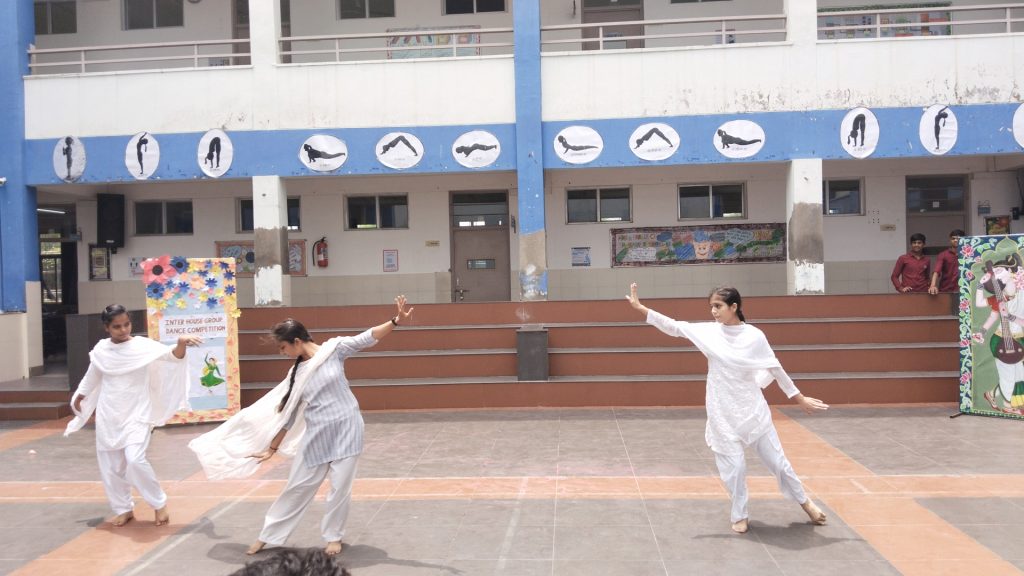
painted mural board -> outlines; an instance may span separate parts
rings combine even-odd
[[[186,394],[187,409],[178,412],[168,423],[189,423],[224,421],[240,409],[240,386],[238,352],[237,319],[241,313],[237,306],[235,262],[228,258],[193,258],[165,255],[144,260],[142,280],[146,290],[148,337],[166,344],[175,344],[180,336],[200,336],[203,340],[201,345],[185,349],[189,375]]]
[[[774,262],[784,262],[786,258],[786,229],[784,223],[767,223],[763,224],[735,224],[611,229],[612,267],[679,265],[687,264]]]
[[[232,259],[236,265],[236,274],[240,277],[252,277],[255,273],[256,269],[254,245],[254,241],[215,241],[216,253],[218,257]],[[289,274],[295,276],[306,276],[306,239],[296,239],[288,241],[288,256]]]
[[[1024,295],[1024,235],[994,235],[986,236],[961,237],[959,247],[960,297],[959,301],[960,387],[960,411],[966,413],[1024,419]]]

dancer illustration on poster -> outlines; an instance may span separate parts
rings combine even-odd
[[[565,152],[574,151],[580,151],[593,149],[597,149],[599,146],[591,145],[576,145],[570,144],[567,140],[563,135],[559,135],[557,139],[559,143],[563,146]]]
[[[212,394],[212,389],[225,381],[221,373],[217,363],[217,359],[207,352],[203,360],[204,366],[202,370],[202,376],[200,380],[201,385],[205,388]]]
[[[220,165],[221,141],[219,137],[215,137],[211,139],[208,147],[208,151],[203,162],[210,165],[211,168],[219,169]],[[214,165],[214,158],[216,161],[216,165]]]
[[[489,166],[497,160],[501,152],[500,143],[496,136],[489,132],[481,130],[474,130],[462,134],[452,143],[452,154],[455,160],[461,165],[468,168],[480,168]]]
[[[848,111],[840,124],[840,143],[845,151],[852,157],[862,159],[871,155],[875,150],[879,141],[880,132],[877,118],[868,108],[858,107]]]
[[[346,152],[328,153],[314,148],[308,144],[304,144],[303,149],[306,153],[309,164],[313,164],[320,159],[334,159],[346,155]]]
[[[137,159],[139,166],[139,174],[141,175],[145,174],[145,171],[143,157],[143,152],[148,150],[147,146],[150,140],[146,138],[146,134],[145,131],[136,143],[136,149]]]
[[[136,134],[128,141],[125,151],[125,167],[135,180],[146,180],[156,171],[159,165],[160,155],[159,143],[153,135],[145,131]]]
[[[934,116],[934,123],[935,149],[940,150],[940,136],[941,128],[945,127],[947,118],[949,117],[949,113],[945,112],[948,110],[948,106],[943,108]]]
[[[1024,298],[1017,298],[1017,287],[1022,275],[1022,264],[1020,255],[1015,252],[1002,261],[985,260],[985,273],[981,278],[976,292],[975,307],[979,310],[987,308],[991,310],[980,331],[971,336],[975,342],[982,343],[991,329],[997,327],[988,339],[988,346],[993,356],[998,377],[996,384],[983,393],[983,397],[994,411],[1024,416],[1024,335]]]
[[[631,134],[627,145],[635,156],[645,161],[657,161],[669,158],[676,152],[680,142],[679,134],[669,124],[659,123],[647,123],[637,127]]]
[[[77,138],[73,136],[68,136],[57,141],[53,151],[52,162],[55,175],[61,180],[68,183],[73,183],[80,179],[86,167],[86,156],[84,144]]]
[[[732,145],[749,145],[762,142],[762,139],[754,139],[748,140],[733,136],[727,133],[723,130],[719,129],[717,132],[723,149],[728,148]]]

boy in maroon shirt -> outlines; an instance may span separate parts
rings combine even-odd
[[[963,230],[956,229],[950,232],[950,249],[941,253],[937,256],[935,268],[931,277],[931,282],[928,293],[934,295],[940,292],[956,292],[958,288],[958,260],[957,255],[959,238],[965,234]]]
[[[897,291],[901,293],[914,292],[927,292],[930,285],[930,259],[922,253],[927,239],[920,233],[915,233],[910,238],[910,252],[899,257],[895,265],[890,279]]]

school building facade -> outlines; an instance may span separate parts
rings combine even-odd
[[[957,0],[913,8],[900,0],[859,8],[857,0],[434,0],[12,0],[0,4],[0,264],[2,268],[0,382],[36,373],[60,341],[51,334],[67,314],[95,314],[115,300],[134,310],[146,307],[139,263],[153,255],[234,256],[239,262],[239,303],[241,307],[332,306],[387,303],[401,292],[414,303],[621,299],[633,280],[645,297],[702,297],[716,284],[731,283],[748,296],[888,293],[890,268],[914,231],[926,233],[931,254],[943,249],[954,227],[975,234],[1022,231],[1018,210],[1024,203],[1024,116],[1020,88],[1024,81],[1024,4]]]

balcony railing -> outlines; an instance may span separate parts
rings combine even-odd
[[[511,54],[513,50],[513,28],[483,28],[467,26],[442,28],[415,28],[376,33],[284,37],[279,39],[281,63],[341,62],[354,61],[460,57],[473,56]]]
[[[249,39],[231,40],[208,40],[63,48],[51,48],[41,49],[32,47],[28,50],[30,71],[33,75],[177,68],[200,68],[218,66],[245,65],[249,63]]]
[[[724,45],[755,42],[780,42],[786,39],[786,14],[781,14],[753,15],[631,21],[542,26],[542,50],[571,51],[712,45]]]
[[[1024,32],[1024,2],[999,4],[954,6],[932,3],[922,3],[913,8],[854,10],[838,8],[818,11],[818,39],[824,40],[868,39],[987,34],[1006,34]]]

